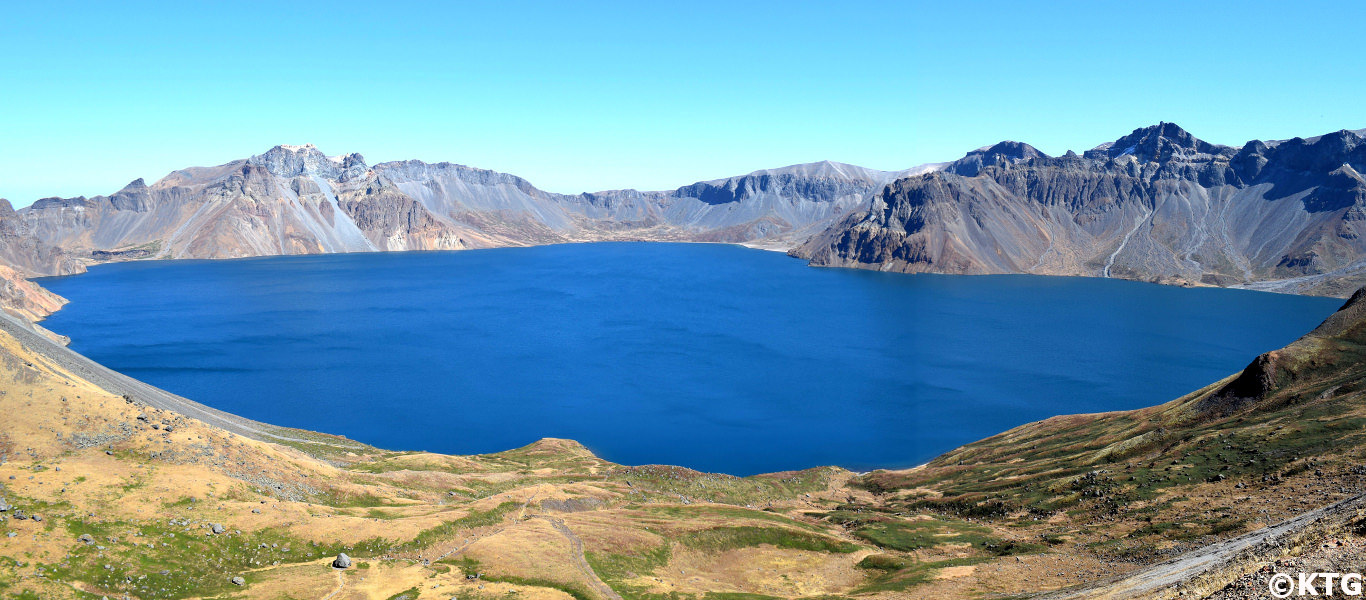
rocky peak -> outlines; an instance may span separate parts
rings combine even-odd
[[[50,208],[62,208],[85,207],[90,205],[89,201],[84,195],[71,198],[49,197],[40,199],[36,201],[30,206],[30,210],[42,210]]]
[[[365,173],[368,169],[362,156],[356,153],[349,154],[342,157],[328,157],[312,144],[306,144],[301,146],[287,145],[278,145],[262,154],[251,157],[247,162],[252,165],[261,167],[277,177],[291,178],[303,175],[319,176],[327,179],[338,180],[350,179]]]
[[[1174,123],[1162,122],[1156,125],[1137,129],[1128,135],[1108,144],[1103,144],[1086,153],[1087,158],[1110,159],[1128,155],[1133,156],[1141,162],[1167,162],[1174,159],[1183,160],[1197,159],[1205,156],[1223,154],[1232,155],[1233,149],[1208,143],[1195,137]]]
[[[946,170],[958,175],[970,177],[976,176],[983,168],[991,166],[1004,167],[1039,158],[1047,158],[1047,155],[1026,143],[1011,141],[1003,141],[992,146],[983,148],[967,153],[965,157],[949,165]]]
[[[123,189],[109,196],[109,200],[114,207],[121,210],[132,210],[142,212],[149,210],[152,205],[151,197],[147,186],[141,177],[127,184]]]
[[[365,174],[370,170],[362,155],[358,153],[349,153],[340,158],[341,167],[343,172],[341,178],[344,181],[350,180]]]

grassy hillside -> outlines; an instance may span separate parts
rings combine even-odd
[[[1222,538],[1273,523],[1301,512],[1363,492],[1366,425],[1366,302],[1360,292],[1315,331],[1285,348],[1258,357],[1242,372],[1164,405],[1133,411],[1057,417],[1032,423],[949,452],[922,467],[906,471],[876,471],[855,482],[877,497],[866,510],[905,512],[928,511],[1033,532],[1044,542],[1056,546],[1076,544],[1118,563],[1145,563]]]

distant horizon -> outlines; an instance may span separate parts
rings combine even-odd
[[[454,162],[521,176],[544,190],[569,194],[602,189],[662,190],[766,168],[827,160],[891,171],[957,158],[972,149],[1007,140],[1024,141],[1051,155],[1083,150],[1159,121],[1173,121],[1202,139],[1227,145],[1366,127],[1366,78],[1356,77],[1357,37],[1336,34],[1346,23],[1366,22],[1366,2],[1328,1],[1290,8],[1274,2],[1155,2],[1136,5],[1069,2],[1039,6],[997,1],[964,6],[863,0],[842,4],[764,1],[648,5],[608,0],[570,5],[538,1],[435,5],[397,0],[382,7],[352,0],[322,4],[257,2],[187,5],[161,0],[113,3],[77,2],[9,5],[0,35],[0,195],[23,207],[40,198],[107,195],[138,176],[150,181],[189,165],[217,165],[256,154],[281,142],[309,142],[333,152],[360,152],[373,162],[414,159]]]
[[[336,154],[310,142],[299,144],[278,143],[257,152],[213,164],[188,164],[174,168],[158,176],[138,175],[111,189],[94,193],[81,193],[70,195],[42,195],[22,203],[0,194],[0,200],[9,201],[16,210],[30,206],[36,201],[45,199],[107,196],[117,192],[141,178],[148,186],[178,170],[220,166],[256,156],[277,147],[290,147],[299,148],[311,146],[332,159],[354,153],[360,153],[368,165],[416,160],[430,164],[447,163],[512,175],[522,178],[541,191],[565,195],[574,195],[619,190],[633,190],[645,192],[670,191],[696,183],[742,176],[758,172],[826,162],[846,165],[885,172],[896,172],[916,169],[930,165],[953,162],[972,152],[1005,142],[1018,142],[1027,144],[1052,157],[1065,155],[1070,150],[1079,154],[1115,140],[1110,139],[1083,148],[1071,147],[1058,151],[1042,148],[1026,140],[1004,139],[991,143],[970,148],[953,157],[894,168],[883,168],[831,159],[822,159],[765,167],[759,167],[718,176],[696,178],[673,186],[649,188],[641,187],[602,187],[574,191],[552,190],[540,185],[532,178],[519,173],[487,168],[476,163],[445,159],[430,159],[413,157],[373,160],[362,151],[350,149]],[[1208,139],[1172,121],[1160,121],[1130,129],[1116,135],[1116,139],[1137,130],[1163,123],[1172,123],[1203,141],[1222,146],[1239,147],[1253,140],[1266,142],[1285,141],[1296,138],[1309,139],[1340,131],[1363,132],[1366,128],[1342,127],[1326,131],[1283,138],[1250,138],[1240,143],[1232,144]]]

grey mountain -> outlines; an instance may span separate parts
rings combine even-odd
[[[815,264],[897,271],[983,274],[1002,273],[1108,276],[1170,283],[1239,286],[1302,293],[1346,295],[1366,282],[1366,179],[1366,130],[1336,132],[1312,138],[1270,142],[1252,141],[1237,148],[1204,142],[1172,123],[1143,128],[1079,155],[1049,156],[1026,144],[1009,141],[972,152],[939,170],[898,180],[879,191],[870,203],[791,251]]]
[[[358,153],[330,158],[312,146],[278,146],[260,155],[219,166],[178,170],[150,186],[138,179],[111,196],[42,199],[19,212],[20,222],[34,244],[63,249],[78,261],[27,261],[36,274],[64,273],[79,268],[81,262],[141,258],[219,258],[283,254],[476,248],[603,240],[660,240],[736,242],[785,249],[821,230],[863,202],[886,183],[916,171],[886,172],[829,162],[799,165],[700,183],[665,192],[619,190],[571,195],[544,192],[518,176],[454,164],[407,161],[368,165]]]

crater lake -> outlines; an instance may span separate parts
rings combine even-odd
[[[43,279],[40,283],[72,301],[42,325],[72,338],[71,348],[121,372],[217,408],[268,423],[339,434],[387,449],[469,454],[510,450],[544,437],[575,438],[606,459],[625,464],[670,464],[739,475],[833,465],[859,470],[914,466],[955,447],[1048,416],[1137,408],[1166,402],[1243,369],[1257,354],[1277,348],[1310,331],[1343,300],[1213,288],[1190,289],[1098,278],[913,275],[809,267],[780,253],[723,245],[648,243],[598,243],[470,251],[315,255],[215,261],[193,260],[131,262],[98,266],[83,275]]]

